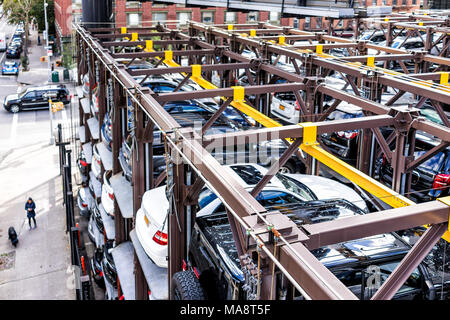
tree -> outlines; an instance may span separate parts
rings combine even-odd
[[[33,18],[35,18],[38,25],[39,32],[45,31],[45,25],[44,4],[44,0],[34,0],[34,4],[32,7],[30,14]],[[54,1],[52,0],[47,0],[48,7],[47,8],[47,16],[48,22],[49,34],[55,34],[55,28]]]
[[[28,51],[29,25],[32,17],[30,13],[31,10],[36,1],[37,0],[3,0],[3,10],[7,17],[9,23],[14,24],[24,23],[25,38],[24,53],[25,62],[28,60]]]

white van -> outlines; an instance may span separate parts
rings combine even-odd
[[[5,33],[1,32],[0,35],[0,50],[1,52],[6,51],[7,48],[7,44],[6,37]]]

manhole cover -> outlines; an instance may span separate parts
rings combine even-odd
[[[14,267],[15,259],[15,251],[12,251],[12,252],[0,254],[0,271],[1,271],[13,268]]]

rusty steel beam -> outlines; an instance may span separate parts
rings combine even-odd
[[[140,45],[141,46],[145,47],[146,45],[146,41],[106,41],[101,43],[105,47],[135,47]],[[186,45],[190,44],[190,42],[185,40],[154,40],[153,43],[154,46],[161,45]]]
[[[301,226],[306,235],[310,238],[303,243],[311,250],[329,245],[348,241],[389,232],[408,229],[427,224],[438,224],[448,222],[450,210],[449,206],[440,201],[432,201],[416,205],[381,211],[363,215],[314,224]]]
[[[131,38],[132,37],[132,33],[128,32],[127,33],[109,34],[102,34],[104,33],[98,34],[94,33],[93,36],[99,39],[113,39],[124,38],[126,37]],[[148,32],[140,33],[142,32],[137,32],[139,37],[153,37],[170,36],[172,32]]]
[[[230,145],[235,145],[259,141],[260,142],[269,140],[280,139],[299,138],[303,137],[303,127],[296,125],[287,125],[279,127],[267,128],[251,129],[243,131],[232,132],[228,132],[224,134],[215,134],[204,136],[203,139],[204,143],[208,145],[212,143],[225,146]],[[386,126],[393,126],[395,121],[393,117],[389,115],[378,115],[359,118],[316,122],[314,124],[317,129],[317,137],[324,133],[328,133],[340,131],[345,131],[353,129],[363,129]]]
[[[182,67],[172,67],[162,68],[150,69],[130,70],[130,74],[134,76],[147,75],[157,75],[166,74],[181,73],[185,73],[192,72],[192,66],[188,67]],[[250,63],[231,63],[227,64],[221,64],[201,65],[201,72],[216,71],[232,70],[241,69],[246,69],[252,66]]]
[[[162,93],[155,97],[160,103],[170,101],[176,101],[193,99],[210,98],[218,97],[222,96],[229,97],[233,97],[234,93],[234,88],[224,88],[222,89],[212,89],[197,91],[189,91],[169,93]],[[245,95],[261,94],[265,93],[288,92],[296,90],[304,90],[305,85],[301,83],[288,83],[284,84],[265,85],[251,86],[245,86]]]
[[[148,52],[140,51],[142,52],[122,53],[115,53],[111,54],[112,57],[116,59],[127,58],[148,58],[159,57],[164,56],[165,52],[166,51],[160,51]],[[206,55],[213,55],[215,54],[214,50],[206,49],[203,49],[199,50],[176,50],[172,51],[173,56],[185,56]]]
[[[284,265],[286,269],[292,276],[302,287],[312,299],[323,300],[357,300],[357,297],[322,264],[302,243],[296,242],[289,247],[285,246],[280,247],[279,259],[280,263]]]

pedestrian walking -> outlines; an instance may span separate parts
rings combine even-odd
[[[38,41],[38,45],[41,45],[41,41],[40,36],[39,34],[37,39]]]
[[[35,229],[37,227],[36,223],[35,214],[35,209],[36,207],[34,202],[31,197],[29,197],[25,205],[25,209],[27,213],[28,223],[29,221],[29,226],[30,230],[32,229],[31,224],[31,219],[33,220]]]

